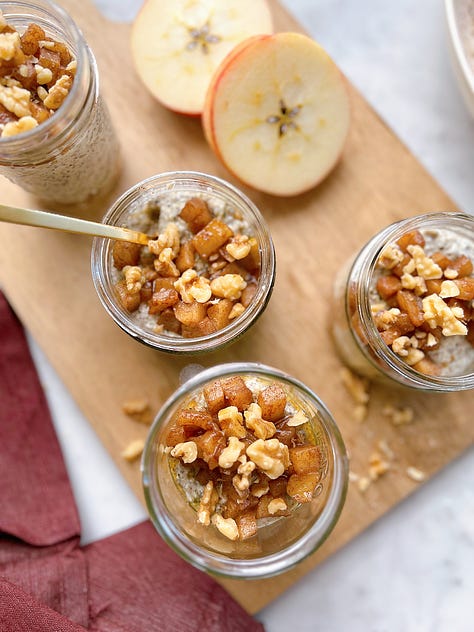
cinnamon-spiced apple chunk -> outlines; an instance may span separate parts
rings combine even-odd
[[[324,476],[324,458],[306,412],[282,383],[240,375],[235,375],[216,380],[203,386],[202,392],[177,411],[166,435],[166,451],[175,480],[181,492],[196,510],[196,521],[207,528],[215,529],[230,540],[246,540],[258,536],[259,529],[267,525],[269,520],[285,520],[301,505],[312,501],[316,490]]]

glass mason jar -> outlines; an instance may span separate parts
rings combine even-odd
[[[162,537],[179,555],[198,568],[220,576],[247,579],[267,577],[286,571],[315,551],[327,538],[339,518],[346,497],[348,478],[348,461],[344,444],[337,426],[328,410],[315,393],[298,380],[276,369],[257,363],[229,363],[204,370],[182,384],[164,404],[156,417],[147,437],[141,463],[144,493],[151,520]],[[166,435],[178,410],[200,395],[204,386],[218,379],[237,375],[256,381],[261,385],[280,383],[288,395],[288,401],[293,402],[304,411],[309,421],[314,443],[318,446],[321,456],[318,484],[310,502],[295,504],[289,516],[259,519],[257,534],[246,540],[231,541],[212,526],[204,526],[197,521],[197,514],[176,482],[168,455],[165,450]]]
[[[113,267],[112,250],[113,241],[96,238],[93,243],[91,261],[94,285],[104,308],[121,328],[138,341],[165,352],[191,354],[216,350],[236,340],[247,331],[263,312],[271,296],[275,277],[275,256],[273,244],[268,227],[256,206],[240,191],[230,184],[216,177],[192,171],[176,171],[151,177],[133,186],[114,203],[103,219],[103,223],[125,226],[134,213],[140,212],[150,203],[163,198],[171,200],[175,197],[182,202],[194,196],[202,196],[219,203],[239,214],[248,226],[248,233],[256,238],[259,244],[260,264],[260,274],[255,295],[243,313],[222,329],[200,337],[186,338],[170,333],[156,333],[119,304],[114,286],[117,270]],[[133,222],[133,228],[146,231],[146,227]]]
[[[93,55],[76,24],[62,8],[47,0],[1,2],[1,8],[8,23],[22,33],[32,21],[41,26],[48,36],[55,40],[66,44],[77,63],[77,70],[69,93],[63,103],[53,115],[33,129],[14,136],[0,138],[0,173],[30,193],[46,201],[68,204],[74,204],[84,201],[90,196],[107,192],[112,186],[118,174],[119,164],[119,145],[105,104],[100,96],[97,66]]]
[[[383,250],[411,231],[419,231],[426,239],[425,252],[429,256],[439,251],[452,260],[464,254],[474,263],[474,217],[463,213],[440,212],[426,214],[397,222],[385,228],[368,242],[356,257],[340,271],[334,286],[334,303],[332,331],[336,347],[343,361],[353,370],[370,378],[394,385],[395,383],[423,390],[444,392],[466,390],[474,387],[474,348],[465,335],[443,336],[436,352],[436,359],[443,368],[440,375],[426,374],[409,365],[385,343],[375,324],[371,306],[382,300],[375,289],[378,272],[377,262]]]

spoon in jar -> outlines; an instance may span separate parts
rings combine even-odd
[[[72,233],[76,233],[109,238],[117,240],[121,240],[144,245],[148,244],[150,237],[144,233],[117,226],[95,222],[43,211],[19,208],[6,205],[0,203],[0,221],[17,224],[60,230]]]

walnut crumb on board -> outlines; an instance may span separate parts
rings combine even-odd
[[[406,472],[407,476],[412,480],[416,482],[422,482],[427,479],[426,478],[426,474],[421,470],[415,467],[411,466],[406,468]]]
[[[149,425],[153,422],[153,414],[149,403],[146,398],[138,398],[125,401],[122,405],[122,409],[125,414],[136,421]]]
[[[121,453],[121,456],[126,460],[130,462],[134,461],[140,457],[143,451],[145,443],[144,439],[136,439],[131,441]]]
[[[358,422],[362,422],[366,419],[368,411],[370,381],[366,378],[360,377],[351,371],[346,367],[342,367],[340,371],[340,376],[344,386],[352,398],[355,404],[353,411],[354,420]]]

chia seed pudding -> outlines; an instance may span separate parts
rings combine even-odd
[[[444,229],[422,229],[406,233],[383,249],[377,263],[370,287],[371,309],[375,324],[384,342],[402,359],[415,370],[428,375],[448,377],[460,376],[474,371],[474,322],[473,318],[474,280],[473,274],[474,244],[468,239]]]
[[[201,391],[192,395],[176,412],[165,436],[165,451],[176,487],[196,513],[196,523],[216,530],[230,540],[247,540],[257,536],[259,531],[279,520],[286,520],[301,504],[309,503],[322,492],[328,473],[328,457],[325,443],[319,435],[316,414],[291,394],[281,382],[251,376],[233,376],[207,383]]]
[[[205,194],[191,195],[187,192],[168,192],[132,209],[126,219],[126,227],[151,235],[150,243],[146,246],[115,241],[112,251],[111,279],[121,305],[138,328],[172,337],[199,337],[218,331],[243,314],[255,295],[260,275],[260,248],[249,223],[236,208],[221,199]]]
[[[15,3],[5,3],[5,11],[10,11],[12,16],[0,14],[0,170],[3,175],[26,190],[45,200],[67,204],[82,202],[90,196],[102,193],[111,188],[118,174],[119,162],[119,147],[107,109],[98,92],[97,70],[94,58],[72,20],[60,9],[45,2],[41,5],[20,3],[17,16]]]

